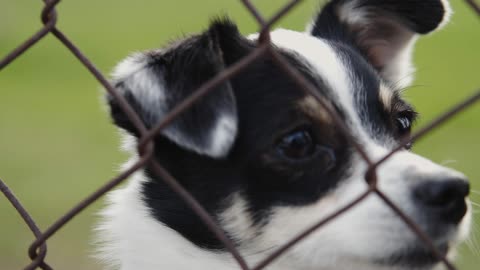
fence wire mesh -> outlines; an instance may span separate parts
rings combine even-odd
[[[208,81],[168,113],[164,119],[153,128],[147,129],[124,97],[111,86],[106,78],[95,66],[63,32],[57,28],[57,14],[56,7],[61,0],[43,0],[44,6],[40,16],[44,26],[0,61],[0,70],[2,70],[50,33],[55,36],[94,77],[118,103],[129,119],[141,134],[141,138],[138,148],[139,158],[137,162],[117,176],[106,183],[76,205],[43,231],[36,225],[35,221],[2,179],[0,179],[0,190],[16,210],[36,238],[27,251],[32,262],[24,268],[26,270],[41,269],[48,270],[54,268],[47,263],[47,241],[73,218],[107,192],[111,190],[135,172],[148,164],[158,176],[185,201],[224,245],[236,261],[240,269],[247,270],[258,270],[263,269],[297,243],[336,218],[354,207],[366,198],[375,194],[398,215],[401,220],[415,233],[441,262],[450,270],[457,269],[435,246],[425,232],[410,218],[384,193],[377,186],[377,180],[376,171],[378,167],[408,143],[419,139],[470,106],[479,101],[480,97],[480,90],[475,90],[470,97],[457,104],[408,138],[403,139],[401,144],[395,149],[376,162],[372,161],[362,147],[356,140],[336,112],[330,108],[319,95],[314,86],[297,71],[288,64],[285,58],[277,53],[271,45],[269,34],[271,26],[288,14],[301,0],[291,0],[269,19],[264,18],[254,4],[249,0],[239,0],[251,14],[258,24],[260,36],[257,47],[248,55],[213,78]],[[329,216],[319,221],[299,234],[252,267],[249,267],[233,243],[225,234],[206,210],[202,206],[160,163],[153,159],[154,137],[177,117],[205,95],[214,90],[216,86],[228,80],[246,68],[259,57],[269,57],[288,76],[298,85],[301,90],[315,98],[329,113],[349,141],[368,165],[364,180],[369,184],[369,189],[345,206]],[[480,16],[480,5],[474,0],[465,0],[466,4]]]

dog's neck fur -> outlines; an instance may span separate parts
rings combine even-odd
[[[114,191],[109,196],[110,206],[101,213],[106,222],[97,228],[99,237],[104,241],[100,250],[100,259],[115,267],[121,266],[120,269],[125,270],[141,269],[146,270],[166,269],[191,270],[193,265],[199,269],[210,269],[214,270],[229,269],[235,269],[235,265],[228,254],[204,251],[194,245],[173,230],[162,224],[151,215],[150,211],[142,200],[141,185],[145,180],[143,173],[136,173],[125,188]]]

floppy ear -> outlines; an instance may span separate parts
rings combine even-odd
[[[240,35],[235,25],[228,21],[217,21],[212,24],[209,30],[202,34],[188,38],[173,45],[168,49],[133,54],[118,65],[113,73],[113,83],[118,91],[124,96],[143,121],[147,128],[151,128],[160,121],[177,105],[208,80],[212,78],[225,68],[221,43],[238,42]],[[238,126],[238,118],[235,97],[230,84],[227,80],[198,101],[183,113],[161,132],[161,135],[185,149],[204,155],[216,158],[220,158],[226,156],[234,143]],[[136,136],[140,135],[122,111],[116,100],[109,96],[108,100],[111,110],[112,118],[117,125]]]
[[[331,0],[323,9],[315,19],[309,30],[312,35],[324,38],[353,43],[367,59],[380,73],[386,80],[404,87],[410,84],[412,80],[412,71],[411,60],[413,47],[417,34],[427,34],[438,28],[448,21],[450,14],[450,8],[447,0]]]

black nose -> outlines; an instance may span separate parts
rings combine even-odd
[[[445,222],[457,223],[461,221],[467,210],[465,198],[469,193],[469,183],[464,179],[450,179],[446,180],[427,181],[420,184],[414,189],[414,195],[417,200],[426,207],[428,214]]]

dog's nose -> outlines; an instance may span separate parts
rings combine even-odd
[[[456,224],[461,221],[467,210],[465,198],[469,193],[470,187],[468,181],[465,179],[454,178],[456,179],[448,179],[440,181],[429,181],[419,184],[414,190],[414,197],[425,206],[428,214],[440,219],[445,222],[448,222]]]

